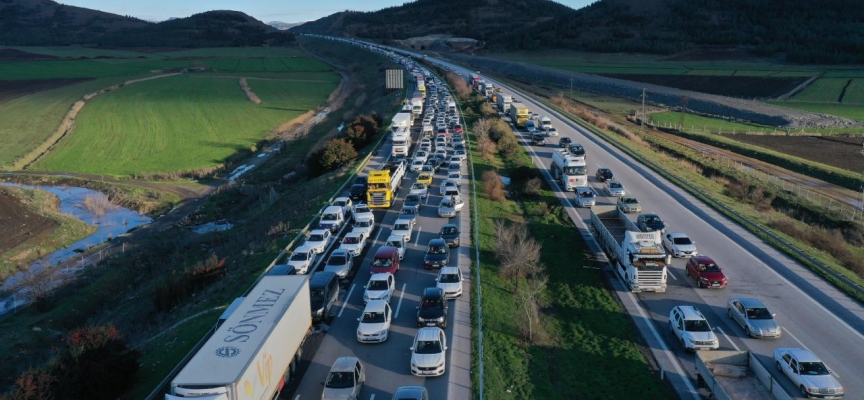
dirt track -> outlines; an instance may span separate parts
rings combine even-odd
[[[251,90],[245,77],[239,78],[239,84],[249,101],[253,102],[254,104],[259,105],[263,103],[258,96]]]

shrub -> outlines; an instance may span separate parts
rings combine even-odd
[[[499,152],[502,156],[504,158],[511,161],[518,155],[519,155],[522,150],[517,138],[512,132],[508,132],[503,135],[498,141],[497,145]]]
[[[57,379],[51,372],[44,369],[31,367],[23,372],[16,380],[13,387],[7,394],[2,397],[3,400],[52,400],[56,398],[53,392],[53,388]]]
[[[504,120],[499,118],[491,119],[491,126],[489,130],[489,137],[496,143],[500,141],[502,137],[509,133],[512,135],[512,129]]]
[[[539,197],[542,193],[542,180],[537,177],[532,178],[526,182],[523,192],[525,195],[533,197]],[[548,206],[546,212],[542,215],[548,214]],[[546,205],[546,203],[542,203],[540,204]]]
[[[501,201],[505,200],[504,189],[504,185],[499,174],[497,172],[489,170],[483,173],[482,178],[484,191],[489,198],[494,201]]]
[[[65,340],[66,348],[56,366],[58,380],[55,394],[59,398],[82,399],[116,399],[123,395],[136,381],[139,367],[138,362],[138,352],[129,349],[117,330],[111,325],[105,326],[89,326],[73,330]]]
[[[324,171],[329,171],[337,168],[343,165],[349,161],[357,157],[358,154],[354,147],[347,140],[339,139],[331,139],[325,144],[319,163]]]
[[[751,205],[759,211],[767,211],[772,209],[772,203],[776,196],[772,193],[765,191],[761,186],[755,185],[748,181],[743,180],[730,182],[726,189],[727,195],[743,202]]]

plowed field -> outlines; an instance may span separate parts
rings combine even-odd
[[[795,156],[852,171],[859,172],[864,168],[864,158],[861,154],[863,137],[808,136],[728,135],[734,140],[767,148]]]
[[[23,204],[19,198],[15,197],[9,189],[0,187],[0,253],[3,253],[26,241],[31,240],[44,233],[49,233],[54,227],[59,226],[57,222],[49,218],[34,213]]]
[[[658,85],[680,89],[739,98],[775,98],[790,91],[805,81],[808,77],[773,77],[739,76],[684,75],[619,74],[599,74],[608,77]]]

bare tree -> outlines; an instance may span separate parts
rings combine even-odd
[[[17,277],[16,282],[13,286],[13,290],[21,295],[23,298],[39,307],[50,297],[52,289],[56,286],[55,279],[56,267],[34,265],[34,266],[23,272]]]
[[[507,224],[499,219],[496,223],[496,237],[494,245],[500,266],[499,275],[505,279],[515,279],[514,293],[518,291],[521,280],[533,277],[541,272],[543,267],[540,263],[541,249],[541,244],[530,236],[526,225],[518,223]]]
[[[525,319],[517,320],[518,328],[524,339],[530,342],[534,342],[535,338],[541,341],[545,338],[545,332],[539,324],[539,310],[540,306],[537,297],[539,293],[543,291],[548,283],[548,276],[538,272],[533,278],[528,280],[528,285],[519,290],[517,300],[520,304],[525,314]]]
[[[492,127],[492,121],[486,117],[477,121],[473,125],[473,130],[476,136],[478,150],[481,156],[484,160],[488,160],[490,156],[494,154],[494,149],[495,145],[489,136],[489,132]]]

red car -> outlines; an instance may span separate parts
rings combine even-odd
[[[727,284],[727,279],[721,268],[710,258],[703,256],[693,256],[688,262],[686,268],[687,275],[696,282],[698,287],[709,288],[725,288]]]
[[[463,131],[463,130],[462,126],[457,124],[458,125],[454,125],[453,130],[457,133],[462,133]]]

